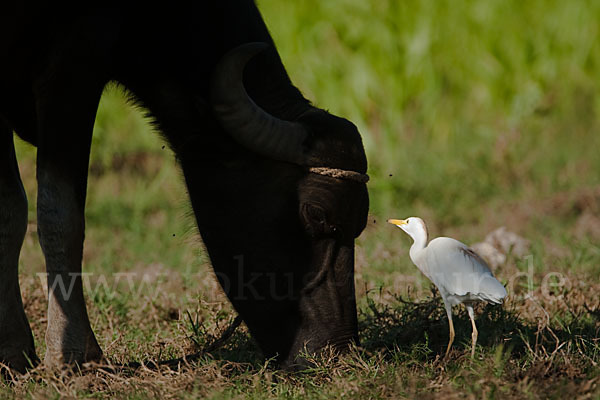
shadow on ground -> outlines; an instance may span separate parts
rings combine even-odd
[[[600,311],[585,309],[576,313],[569,310],[563,315],[550,317],[546,322],[529,320],[521,316],[517,310],[501,306],[481,305],[477,309],[477,325],[479,332],[478,349],[490,352],[500,348],[503,354],[523,365],[543,364],[544,374],[561,370],[568,364],[580,363],[578,374],[585,374],[600,361]],[[432,295],[422,301],[409,301],[397,295],[394,304],[383,304],[374,300],[372,295],[368,295],[366,306],[359,310],[359,331],[361,343],[359,350],[362,358],[378,354],[395,363],[426,362],[443,356],[448,342],[448,320],[440,297],[432,287]],[[209,335],[190,319],[191,331],[190,338],[199,352],[186,356],[186,361],[203,363],[217,360],[233,374],[261,370],[265,365],[265,361],[257,345],[246,330],[236,326],[236,320],[225,322],[216,335]],[[455,307],[453,318],[456,334],[451,358],[469,355],[471,336],[471,322],[464,307]],[[158,364],[177,367],[182,359],[162,361]]]
[[[548,357],[564,347],[584,353],[594,361],[600,357],[600,312],[588,309],[576,313],[569,310],[564,315],[548,317],[551,323],[529,321],[519,315],[517,310],[504,307],[479,304],[476,320],[479,333],[477,345],[489,349],[502,345],[504,350],[510,353],[512,358],[518,358],[529,355],[533,358]],[[432,287],[432,296],[419,302],[408,301],[397,295],[395,304],[389,305],[378,303],[371,297],[367,297],[367,305],[359,312],[359,328],[362,348],[370,352],[382,352],[388,356],[394,357],[396,353],[408,353],[423,360],[443,356],[448,342],[449,334],[448,320],[441,298]],[[467,352],[471,342],[471,323],[465,308],[454,307],[453,321],[456,333],[453,349]]]

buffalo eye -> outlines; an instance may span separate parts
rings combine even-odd
[[[311,237],[315,237],[335,234],[338,232],[338,228],[328,222],[327,213],[323,208],[315,204],[309,203],[305,203],[302,205],[301,212],[302,218],[307,232]]]

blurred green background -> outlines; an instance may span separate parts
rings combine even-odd
[[[499,195],[505,200],[517,198],[530,191],[540,194],[597,183],[600,171],[598,114],[600,110],[599,86],[600,82],[600,1],[401,1],[393,0],[359,1],[352,0],[279,2],[262,0],[260,4],[293,79],[316,104],[352,120],[360,126],[370,159],[372,210],[375,215],[398,209],[403,216],[416,201],[432,208],[436,220],[450,224],[481,217],[481,206]]]

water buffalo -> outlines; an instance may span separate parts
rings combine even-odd
[[[91,137],[99,100],[107,82],[117,82],[148,112],[180,163],[202,239],[221,285],[267,358],[275,355],[284,367],[297,364],[302,350],[315,351],[328,344],[341,347],[358,338],[354,282],[354,240],[365,227],[368,208],[366,159],[359,131],[352,123],[311,105],[291,83],[257,7],[252,0],[211,0],[190,4],[147,2],[142,6],[83,3],[68,8],[55,2],[33,5],[27,2],[6,2],[0,5],[0,361],[19,371],[37,360],[31,330],[23,308],[17,273],[18,258],[27,226],[27,201],[18,170],[12,132],[37,147],[37,225],[49,282],[46,364],[57,365],[102,359],[102,352],[89,323],[80,276],[84,235],[84,212]],[[53,283],[61,280],[75,284],[70,296],[63,296]]]

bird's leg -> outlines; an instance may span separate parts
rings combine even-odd
[[[475,349],[478,336],[478,333],[475,322],[474,313],[473,307],[470,305],[464,305],[467,309],[472,325],[472,343],[471,354],[471,358],[474,358],[475,353]]]
[[[445,353],[445,357],[447,360],[449,353],[449,352],[455,336],[455,334],[452,317],[452,312],[451,305],[446,303],[445,305],[447,314],[448,315],[449,325],[449,340],[446,352]]]
[[[446,352],[445,353],[445,358],[448,358],[448,355],[455,336],[455,333],[452,319],[450,317],[449,322],[449,340]]]

